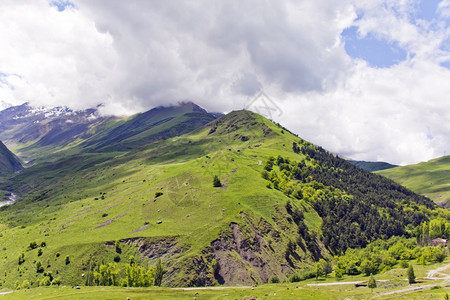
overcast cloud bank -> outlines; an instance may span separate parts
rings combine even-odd
[[[66,105],[76,109],[92,107],[104,102],[104,114],[129,114],[146,110],[159,105],[175,104],[180,101],[191,100],[211,111],[228,111],[245,108],[260,91],[264,91],[283,113],[272,117],[301,136],[332,151],[355,159],[382,160],[398,164],[413,163],[444,155],[450,147],[450,106],[447,99],[450,94],[450,1],[376,1],[230,1],[109,1],[91,0],[59,1],[35,0],[23,1],[5,0],[0,3],[0,41],[0,100],[16,105],[28,101],[35,105]],[[373,47],[377,43],[389,51],[378,54]],[[370,60],[370,55],[384,61],[382,66]],[[345,34],[346,30],[355,35],[352,40]],[[369,53],[363,53],[364,44],[368,46]],[[352,42],[356,48],[348,53]]]

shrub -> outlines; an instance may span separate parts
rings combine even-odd
[[[36,265],[36,271],[37,273],[41,273],[44,272],[44,268],[39,260],[38,262],[37,260]]]
[[[18,289],[30,289],[31,287],[31,285],[29,281],[28,280],[24,280],[20,286],[19,285]]]
[[[316,273],[315,270],[306,270],[292,274],[289,278],[289,281],[292,282],[297,282],[316,277]]]
[[[41,256],[43,253],[42,249],[41,248],[39,249],[38,250],[37,256]]]
[[[57,286],[61,285],[62,281],[61,281],[60,277],[57,277],[53,279],[51,283],[53,285],[59,285]]]
[[[155,196],[153,197],[157,198],[163,195],[163,192],[159,191],[157,191],[156,193],[155,191]]]
[[[120,242],[121,241],[117,240],[115,242],[115,249],[116,253],[120,253],[118,254],[122,253],[122,250],[120,246]]]
[[[51,284],[51,280],[49,276],[46,276],[40,280],[38,284],[40,286],[50,286]]]
[[[37,243],[34,241],[32,242],[30,242],[29,247],[28,245],[27,250],[32,250],[38,247]]]
[[[404,268],[408,268],[409,264],[408,261],[405,260],[401,260],[400,263],[400,267],[406,269]]]
[[[273,275],[275,276],[270,277],[269,282],[270,283],[279,283],[280,281],[278,277],[279,276]]]
[[[121,260],[120,255],[116,254],[114,257],[114,262],[118,262],[116,263],[120,262],[120,258]]]
[[[18,264],[20,265],[25,262],[24,253],[21,253],[19,256],[18,260]]]
[[[221,187],[222,185],[222,184],[218,176],[216,174],[213,179],[213,186],[216,187]]]
[[[70,262],[70,258],[71,257],[67,256],[65,258],[65,263],[67,266]]]

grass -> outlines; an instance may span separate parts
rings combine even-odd
[[[364,299],[372,298],[383,299],[444,299],[445,294],[449,292],[444,281],[428,282],[413,285],[412,287],[428,286],[431,282],[432,287],[419,291],[407,291],[388,295],[384,293],[401,290],[410,287],[404,279],[394,279],[388,282],[378,281],[377,286],[373,291],[366,287],[355,287],[354,284],[322,286],[312,286],[308,284],[337,282],[332,277],[317,281],[313,279],[297,283],[265,284],[253,287],[246,286],[206,288],[130,288],[108,287],[82,287],[78,289],[66,286],[38,288],[17,291],[0,297],[4,299],[124,299],[128,298],[133,299],[195,299],[240,299],[252,299],[252,297],[259,299]],[[346,278],[340,282],[353,281],[366,281],[369,277],[355,276]],[[377,275],[376,281],[390,276]]]

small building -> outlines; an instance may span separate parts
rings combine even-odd
[[[437,239],[433,239],[430,244],[432,245],[430,246],[437,246],[441,245],[445,247],[447,246],[447,240],[445,239],[439,238],[435,238]]]

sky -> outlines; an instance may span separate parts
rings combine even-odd
[[[212,112],[228,112],[233,110],[248,109],[258,112],[280,123],[301,137],[340,155],[358,160],[385,161],[401,165],[415,163],[450,154],[450,0],[396,1],[366,0],[305,0],[287,1],[233,0],[165,1],[153,0],[1,0],[0,5],[0,101],[14,105],[28,102],[36,106],[68,106],[75,109],[84,109],[103,103],[102,112],[106,114],[127,115],[147,110],[156,106],[176,104],[181,101],[192,101]]]

